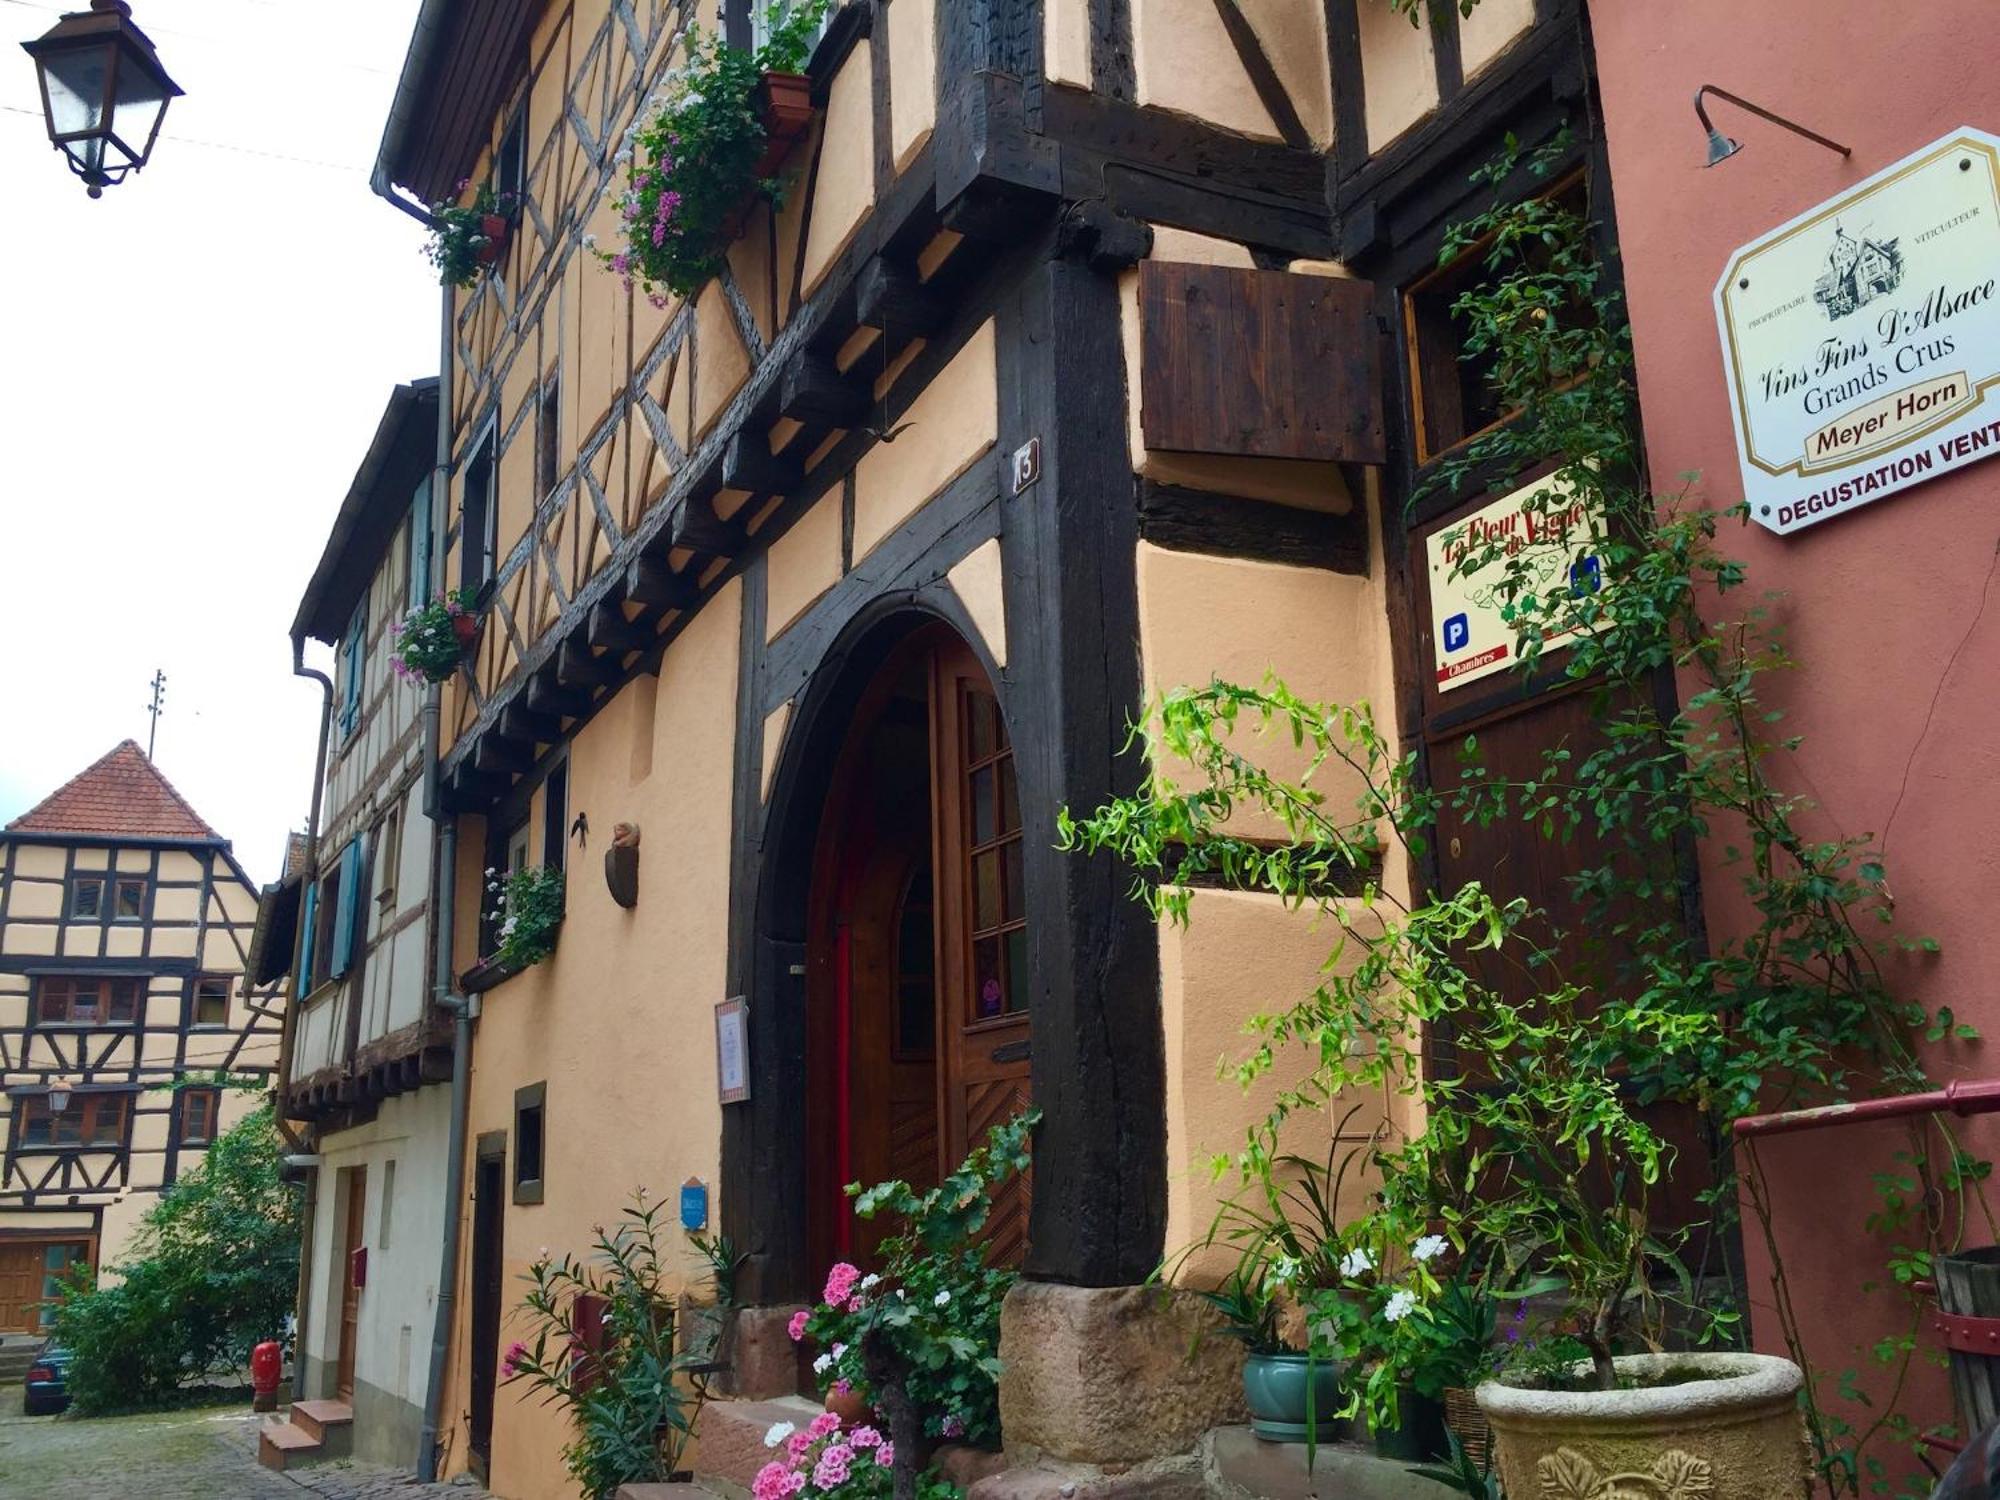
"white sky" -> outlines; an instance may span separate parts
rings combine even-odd
[[[32,61],[14,45],[51,27],[64,7],[53,0],[0,0],[0,824],[25,809],[127,736],[146,745],[148,682],[156,666],[169,676],[156,762],[260,881],[274,877],[286,829],[305,823],[318,721],[318,686],[291,675],[288,626],[393,384],[437,370],[438,287],[421,253],[422,227],[370,193],[367,181],[418,0],[134,0],[134,15],[187,95],[171,104],[150,166],[92,202],[45,138]]]

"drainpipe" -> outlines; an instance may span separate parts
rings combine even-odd
[[[457,822],[442,810],[439,781],[441,685],[430,685],[423,706],[424,771],[424,809],[433,829],[433,877],[430,910],[433,964],[432,1001],[453,1017],[452,1067],[446,1163],[446,1201],[433,1331],[415,1473],[420,1484],[436,1480],[445,1373],[455,1317],[463,1210],[470,1065],[474,1012],[471,1000],[453,991]],[[444,566],[449,475],[451,470],[452,292],[446,287],[441,296],[437,435],[431,489],[432,557],[441,574]],[[396,193],[379,164],[372,185],[376,192],[406,212],[427,219]]]
[[[301,881],[293,966],[294,992],[283,1014],[277,1075],[276,1122],[282,1138],[295,1154],[310,1155],[313,1149],[300,1140],[287,1121],[290,1073],[295,1042],[297,1009],[305,997],[298,991],[302,980],[299,971],[306,940],[304,893],[314,878],[332,712],[333,682],[326,673],[304,666],[304,635],[293,635],[293,675],[317,681],[321,688],[322,704]],[[315,1166],[306,1178],[301,1218],[302,1250],[294,1313],[294,1382],[296,1386],[307,1346],[318,1171]]]

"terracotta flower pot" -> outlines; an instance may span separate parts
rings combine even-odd
[[[809,128],[814,112],[810,94],[810,80],[805,74],[766,73],[759,87],[758,104],[766,136],[765,145],[752,174],[758,178],[768,177],[784,159],[791,147]]]
[[[1555,1391],[1487,1382],[1475,1392],[1497,1443],[1498,1470],[1506,1494],[1600,1500],[1640,1494],[1665,1500],[1803,1500],[1810,1492],[1810,1462],[1797,1395],[1804,1377],[1790,1360],[1748,1353],[1674,1353],[1624,1356],[1615,1361],[1621,1375],[1642,1382],[1629,1389]]]
[[[482,265],[490,266],[496,263],[504,253],[511,227],[507,218],[497,214],[486,214],[481,217],[480,232],[487,242],[474,251],[475,260]]]
[[[851,1389],[844,1391],[834,1388],[827,1392],[824,1405],[826,1411],[840,1418],[844,1425],[851,1426],[868,1421],[873,1414],[866,1398],[857,1390]]]

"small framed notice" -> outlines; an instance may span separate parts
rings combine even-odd
[[[718,1003],[715,1012],[719,1098],[723,1104],[745,1102],[750,1099],[747,1028],[747,1001],[743,996],[737,996]]]

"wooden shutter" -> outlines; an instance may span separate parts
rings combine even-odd
[[[412,504],[408,604],[412,608],[427,601],[432,592],[431,577],[432,519],[430,478],[426,477],[417,487]]]
[[[341,855],[338,904],[336,908],[332,945],[330,977],[342,977],[350,967],[359,924],[359,911],[361,903],[360,878],[363,866],[361,840],[358,835],[343,850]]]
[[[308,875],[304,879],[304,890],[301,919],[304,935],[295,987],[295,997],[300,999],[313,988],[314,943],[316,928],[317,885]]]
[[[1148,260],[1140,268],[1142,430],[1148,449],[1233,456],[1378,464],[1386,461],[1382,395],[1383,336],[1376,318],[1373,284],[1347,278]]]

